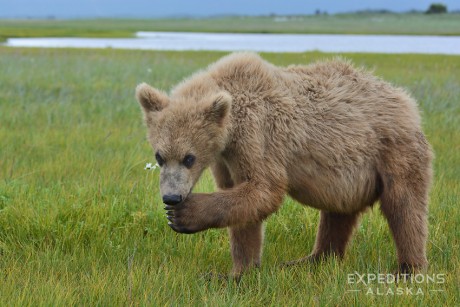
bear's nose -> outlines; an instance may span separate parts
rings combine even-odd
[[[180,195],[164,195],[163,198],[163,203],[167,204],[168,205],[175,205],[181,202],[182,200],[182,196]]]

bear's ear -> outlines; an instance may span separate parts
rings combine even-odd
[[[165,93],[158,90],[152,87],[145,83],[142,83],[137,86],[136,91],[136,97],[144,112],[146,114],[150,112],[159,112],[167,106],[169,102],[169,98]]]
[[[222,92],[212,97],[212,103],[207,107],[205,112],[207,119],[215,122],[220,125],[222,125],[229,114],[231,109],[232,98],[227,92]]]

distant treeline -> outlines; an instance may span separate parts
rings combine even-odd
[[[332,15],[355,14],[441,14],[448,13],[448,9],[447,6],[441,3],[433,3],[425,10],[418,10],[414,9],[404,12],[397,12],[387,9],[369,9],[354,11],[338,13]],[[318,9],[315,11],[315,15],[328,15],[328,13],[325,9],[324,11]],[[454,10],[449,13],[460,13],[460,10]],[[269,16],[278,16],[274,13]],[[289,17],[292,15],[283,15]],[[296,17],[293,14],[292,17]]]

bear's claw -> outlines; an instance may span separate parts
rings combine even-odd
[[[168,222],[168,226],[170,226],[175,232],[183,234],[192,234],[196,232],[197,231],[193,231],[184,227],[182,227],[175,225],[171,222]]]
[[[174,226],[173,222],[168,222],[168,226],[174,230],[176,232],[180,233],[179,229],[175,224]]]
[[[168,220],[168,226],[172,228],[175,232],[183,234],[192,234],[198,232],[181,226],[177,225],[177,219],[180,215],[175,209],[173,206],[166,205],[164,209],[168,211],[166,213],[166,217]]]
[[[199,206],[204,206],[199,200],[201,196],[199,195],[190,195],[186,200],[178,204],[172,205],[164,204],[164,210],[166,210],[166,217],[169,221],[168,225],[176,232],[184,234],[193,234],[207,229],[212,227],[212,221],[210,222],[211,217],[215,217],[215,213],[210,215],[204,214],[205,210]]]

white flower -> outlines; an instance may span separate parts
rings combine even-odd
[[[159,166],[157,162],[154,166],[152,163],[147,163],[144,168],[144,170],[154,170]]]

